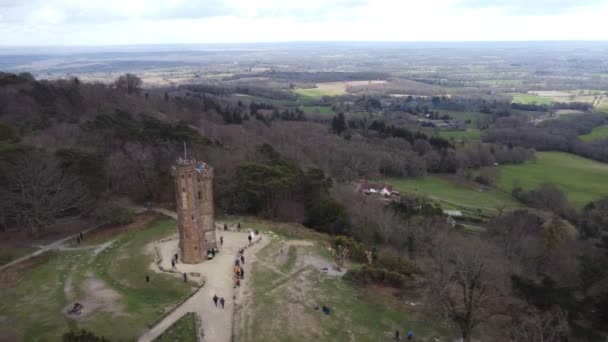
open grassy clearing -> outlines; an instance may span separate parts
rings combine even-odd
[[[380,181],[394,186],[402,193],[416,194],[423,195],[435,200],[439,201],[443,208],[448,209],[457,208],[462,206],[470,208],[477,208],[486,211],[490,214],[495,214],[497,209],[504,208],[518,208],[523,206],[509,195],[497,189],[476,187],[472,187],[458,184],[450,180],[436,176],[427,176],[416,178],[391,178],[381,179]]]
[[[330,114],[335,114],[334,110],[329,106],[303,106],[302,109],[305,113],[309,114],[311,113]]]
[[[410,328],[416,333],[416,340],[422,341],[447,340],[446,336],[456,336],[449,326],[430,320],[424,320],[419,312],[420,308],[407,305],[405,299],[397,296],[394,290],[383,288],[361,288],[344,281],[340,276],[324,274],[319,268],[332,263],[317,252],[320,248],[318,244],[289,242],[281,238],[274,238],[271,243],[258,253],[257,260],[253,266],[251,281],[252,290],[251,301],[245,308],[245,320],[243,328],[236,336],[236,341],[373,341],[390,340],[397,328],[403,333]],[[315,307],[325,305],[330,308],[330,315],[326,315]],[[293,256],[285,256],[288,243],[291,243],[289,250],[293,250]],[[294,263],[290,268],[283,266]]]
[[[500,166],[501,174],[497,185],[503,191],[510,192],[515,185],[520,186],[525,189],[532,189],[543,183],[551,183],[556,185],[565,192],[572,204],[577,207],[581,207],[592,201],[608,195],[608,164],[598,162],[567,153],[557,152],[540,152],[536,154],[537,160],[518,165],[506,165]]]
[[[196,331],[196,318],[193,312],[185,315],[168,328],[164,333],[154,340],[154,342],[198,342],[198,335]]]
[[[95,246],[85,249],[53,252],[37,258],[35,263],[24,263],[27,267],[21,264],[0,273],[2,280],[2,290],[0,294],[0,311],[8,320],[9,324],[0,325],[0,336],[12,336],[16,340],[39,341],[58,341],[62,334],[72,329],[85,329],[113,340],[133,340],[162,315],[166,309],[188,295],[192,289],[191,284],[184,283],[178,278],[163,274],[150,274],[151,280],[149,284],[144,281],[153,257],[143,250],[147,244],[175,232],[175,221],[164,219],[146,225],[144,229],[130,231],[116,237],[113,244],[108,243],[99,249]],[[68,316],[63,313],[77,301],[85,307],[81,316]]]
[[[608,125],[602,125],[595,128],[589,133],[584,135],[580,135],[579,138],[584,141],[588,141],[587,142],[595,140],[608,138]]]

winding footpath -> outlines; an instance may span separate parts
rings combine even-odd
[[[187,313],[194,312],[200,316],[204,336],[199,337],[201,341],[218,342],[226,342],[231,341],[234,310],[234,299],[236,294],[233,284],[232,270],[238,250],[247,246],[248,242],[246,232],[218,231],[216,235],[224,237],[224,245],[220,248],[220,252],[214,259],[198,264],[192,265],[177,263],[177,270],[181,272],[196,272],[206,279],[205,285],[196,293],[168,315],[156,325],[142,335],[138,341],[144,342],[152,341],[159,336],[174,323]],[[178,240],[170,240],[154,245],[159,249],[162,259],[162,268],[171,269],[170,260],[177,250]],[[255,244],[245,250],[245,265],[248,266],[248,257],[256,253],[268,243],[268,239],[259,234]],[[226,303],[223,309],[220,304],[216,307],[212,300],[214,295],[225,298]],[[250,267],[245,267],[245,276],[241,286],[247,286]],[[154,210],[174,218],[175,213],[165,210]]]

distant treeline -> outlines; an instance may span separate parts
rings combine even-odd
[[[297,95],[291,92],[280,89],[248,85],[229,85],[221,84],[223,85],[202,84],[200,85],[184,85],[177,88],[180,90],[186,90],[194,93],[218,95],[227,95],[240,94],[265,98],[280,100],[297,100]]]
[[[557,102],[549,105],[543,104],[530,104],[512,103],[511,106],[512,109],[528,111],[533,111],[546,112],[552,110],[566,109],[571,110],[590,111],[593,109],[593,105],[589,103],[579,102]]]
[[[370,71],[362,72],[306,72],[284,71],[269,70],[261,73],[255,74],[255,76],[264,77],[283,80],[293,82],[318,83],[323,82],[355,81],[362,80],[386,80],[389,76],[388,74]],[[238,74],[226,79],[239,79],[252,77],[252,74]]]
[[[560,120],[547,120],[536,126],[526,124],[522,125],[511,121],[512,125],[502,124],[504,120],[499,120],[493,128],[486,130],[482,136],[483,141],[488,142],[495,142],[509,145],[510,146],[518,145],[539,150],[547,151],[551,150],[572,153],[599,161],[604,162],[608,162],[608,139],[586,142],[579,140],[579,135],[588,133],[596,127],[608,123],[608,117],[591,114],[582,115],[575,120],[562,121]]]

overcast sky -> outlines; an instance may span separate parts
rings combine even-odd
[[[531,40],[608,40],[608,0],[0,0],[0,45],[92,45],[251,42],[327,41],[470,41]]]

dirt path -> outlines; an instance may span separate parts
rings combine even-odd
[[[140,337],[138,341],[152,341],[186,313],[193,312],[197,313],[201,318],[204,335],[202,341],[218,342],[231,341],[235,291],[233,287],[232,269],[238,250],[248,244],[246,232],[226,232],[217,230],[218,236],[223,236],[224,243],[220,250],[220,254],[213,259],[196,265],[188,265],[180,263],[176,266],[179,272],[197,272],[206,278],[206,283],[199,291],[171,313],[155,326]],[[178,249],[178,240],[170,240],[156,244],[160,251],[162,258],[162,267],[171,269],[170,260]],[[249,270],[249,259],[268,243],[268,239],[260,236],[262,240],[245,250],[245,283],[247,282]],[[226,302],[225,308],[215,307],[212,300],[214,295],[225,298]]]
[[[2,270],[16,264],[51,250],[65,248],[63,245],[67,242],[78,237],[79,234],[86,234],[104,225],[106,223],[102,223],[92,227],[84,230],[80,233],[77,233],[63,238],[55,241],[46,245],[42,245],[37,251],[14,260],[4,265],[0,266],[0,270]]]

